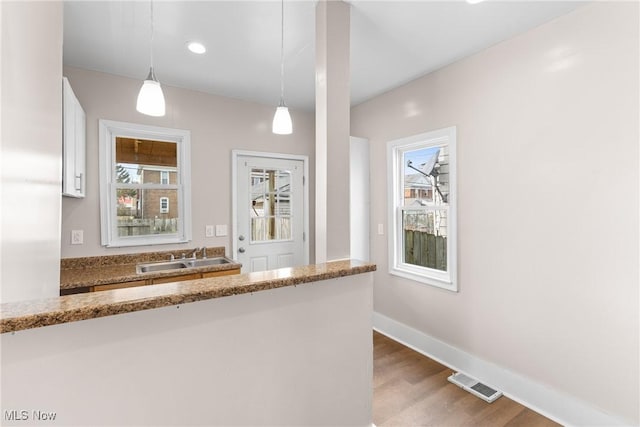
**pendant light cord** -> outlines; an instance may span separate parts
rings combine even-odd
[[[281,97],[280,104],[284,106],[284,0],[281,0]]]
[[[152,70],[153,68],[153,52],[154,30],[154,13],[153,2],[154,1],[150,0],[150,14],[151,28],[150,49],[150,64]]]

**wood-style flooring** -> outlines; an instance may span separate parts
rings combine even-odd
[[[374,332],[373,422],[377,427],[386,426],[487,426],[496,427],[503,426],[550,427],[558,424],[527,408],[503,396],[490,404],[461,389],[447,380],[454,371],[379,333]]]

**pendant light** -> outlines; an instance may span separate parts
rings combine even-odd
[[[165,115],[165,102],[161,86],[155,75],[153,67],[153,46],[154,30],[153,7],[153,1],[150,1],[151,40],[150,41],[150,71],[142,86],[138,95],[136,108],[138,112],[151,116],[155,116],[157,117]]]
[[[273,134],[279,134],[286,135],[292,133],[292,121],[287,107],[284,101],[284,0],[281,0],[281,93],[280,102],[277,108],[273,119],[272,130]]]

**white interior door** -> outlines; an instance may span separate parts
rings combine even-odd
[[[306,222],[304,177],[305,162],[301,159],[276,158],[247,155],[236,155],[236,177],[235,212],[236,226],[234,230],[234,258],[242,264],[242,273],[251,272],[303,265],[308,262],[308,246],[306,240],[305,226]]]

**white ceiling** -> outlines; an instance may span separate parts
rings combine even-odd
[[[585,3],[575,1],[487,1],[473,6],[463,1],[387,1],[351,0],[351,98],[354,105],[551,20]],[[153,46],[155,71],[160,83],[260,103],[278,105],[280,89],[280,1],[239,1],[154,1],[155,38]],[[65,1],[64,12],[64,64],[139,79],[146,77],[149,67],[150,25],[150,7],[147,1]],[[315,0],[285,0],[285,100],[290,107],[312,111],[314,107],[314,52]],[[208,49],[206,54],[198,56],[186,50],[186,41],[201,40]]]

